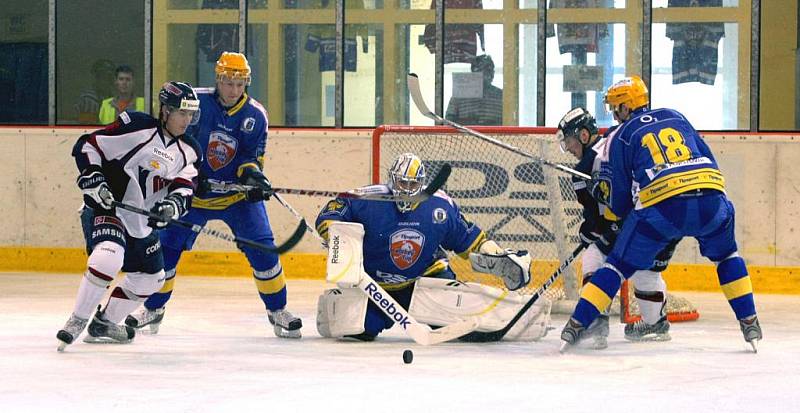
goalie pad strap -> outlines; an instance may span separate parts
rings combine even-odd
[[[472,317],[477,317],[479,321],[477,331],[486,332],[498,330],[505,327],[531,297],[475,283],[467,283],[451,280],[424,277],[417,280],[408,313],[420,322],[436,326],[448,325]],[[508,340],[529,341],[538,340],[546,334],[549,321],[551,302],[545,298],[540,298],[525,314],[504,338]]]

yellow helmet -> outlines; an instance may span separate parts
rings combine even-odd
[[[604,102],[608,111],[613,113],[617,111],[623,103],[628,109],[632,111],[645,106],[649,105],[649,96],[647,87],[641,78],[637,76],[629,76],[615,83],[608,88],[604,98]]]
[[[215,70],[217,80],[224,76],[230,79],[244,79],[247,85],[250,85],[251,77],[251,69],[245,55],[241,53],[231,52],[223,52],[222,54],[216,63]]]

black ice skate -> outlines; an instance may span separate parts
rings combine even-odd
[[[743,334],[745,341],[749,343],[756,354],[757,352],[757,347],[756,342],[762,339],[762,331],[758,320],[756,315],[752,315],[752,316],[739,320],[741,330]]]
[[[161,323],[163,320],[165,311],[165,307],[163,307],[151,310],[143,306],[140,310],[133,314],[127,316],[125,323],[127,326],[135,329],[140,329],[149,325],[150,334],[157,334]]]
[[[100,310],[100,306],[98,306],[98,310],[88,327],[88,335],[83,341],[87,343],[102,343],[125,344],[129,343],[135,338],[135,330],[130,327],[116,324],[104,319],[104,314]]]
[[[563,329],[561,334],[562,344],[560,348],[560,352],[562,353],[566,352],[568,348],[575,345],[582,339],[586,329],[581,323],[573,318],[570,319]]]
[[[670,324],[665,315],[654,324],[647,324],[642,319],[630,324],[626,324],[624,331],[624,336],[627,340],[636,342],[649,341],[668,341],[672,339],[669,333]]]
[[[88,322],[88,319],[83,319],[78,317],[74,314],[72,314],[63,328],[59,330],[56,336],[60,342],[57,350],[61,352],[78,337],[85,328]]]
[[[288,311],[282,309],[275,311],[268,311],[268,320],[274,327],[274,332],[277,337],[286,338],[301,338],[302,320],[294,316]]]

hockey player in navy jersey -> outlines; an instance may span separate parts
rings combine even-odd
[[[622,279],[629,279],[637,270],[649,269],[659,251],[674,241],[690,235],[698,240],[701,254],[716,263],[719,282],[738,320],[745,340],[756,350],[756,341],[763,337],[757,317],[751,283],[744,260],[739,256],[734,233],[734,207],[725,195],[725,180],[709,147],[683,115],[672,109],[650,109],[647,88],[638,76],[624,78],[608,88],[604,101],[620,125],[610,133],[597,153],[601,163],[590,184],[590,189],[595,198],[609,207],[614,214],[625,221],[604,267],[598,270],[582,291],[578,304],[562,333],[562,350],[576,343],[583,335],[586,329],[608,305],[620,286]]]
[[[665,313],[666,303],[666,284],[661,276],[674,252],[678,241],[674,241],[659,253],[652,267],[646,270],[636,271],[632,277],[635,286],[634,293],[639,302],[643,320],[625,325],[625,338],[631,341],[665,341],[670,339],[669,332],[670,325]],[[583,276],[583,285],[587,285],[595,271],[602,267],[615,242],[621,223],[606,206],[598,202],[589,191],[586,181],[574,176],[572,182],[579,203],[583,206],[583,220],[579,229],[580,242],[587,246],[581,257]],[[598,164],[596,147],[602,147],[604,139],[599,133],[594,117],[583,108],[577,107],[565,114],[559,123],[557,137],[562,151],[572,153],[579,161],[575,169],[588,175],[592,174]],[[591,336],[594,340],[594,347],[600,349],[607,347],[608,328],[608,311],[603,311],[587,330],[585,336]],[[611,133],[616,127],[611,127],[607,133]]]
[[[267,136],[268,121],[266,109],[244,91],[251,81],[251,69],[245,56],[240,53],[224,52],[216,63],[216,89],[198,89],[201,113],[199,123],[188,129],[198,141],[205,156],[200,168],[200,184],[185,221],[204,226],[209,220],[223,220],[236,236],[274,247],[274,240],[264,203],[270,196],[271,185],[262,172]],[[268,319],[278,337],[300,338],[302,322],[285,309],[287,302],[287,290],[279,255],[243,246],[243,251],[252,268],[258,292],[267,310]],[[126,325],[136,328],[150,326],[151,332],[156,333],[164,317],[165,307],[173,291],[177,264],[182,252],[192,248],[198,234],[185,228],[169,227],[161,235],[166,271],[166,281],[162,289],[147,300],[143,309],[127,318]],[[241,183],[255,188],[247,192],[213,192],[205,189],[208,183]]]
[[[413,296],[416,301],[433,297],[426,304],[418,303],[424,311],[437,304],[438,291],[449,287],[440,284],[462,284],[451,282],[456,278],[440,249],[448,250],[470,259],[474,270],[494,274],[501,278],[509,290],[516,290],[528,284],[531,259],[527,252],[501,248],[478,227],[461,214],[455,202],[440,190],[427,200],[413,204],[406,202],[379,202],[356,199],[339,198],[329,201],[317,217],[316,226],[318,233],[327,239],[329,227],[340,221],[362,224],[364,229],[363,250],[363,268],[366,274],[373,279],[405,308],[410,308]],[[349,337],[370,342],[381,332],[395,324],[379,308],[354,289],[336,289],[334,294],[323,294],[319,301],[317,323],[320,334],[326,337]],[[370,193],[415,195],[422,191],[425,178],[425,167],[418,156],[408,153],[400,156],[389,169],[389,185],[374,185],[364,189]],[[416,313],[412,307],[409,311],[419,322],[429,322],[425,318],[449,322],[458,321],[439,318],[445,311],[434,310],[425,314]],[[460,306],[467,309],[481,307],[481,303],[473,304],[471,300],[483,300],[481,293],[472,294],[467,291]],[[504,307],[508,304],[501,298],[510,292],[498,293],[487,303],[485,313],[489,313],[494,307]]]
[[[150,228],[164,226],[169,219],[177,219],[185,213],[190,203],[197,174],[196,164],[202,156],[198,145],[185,131],[198,111],[199,101],[190,85],[179,82],[167,82],[159,92],[159,120],[143,113],[121,113],[115,122],[105,128],[79,138],[72,151],[80,174],[77,181],[86,205],[84,227],[89,252],[88,267],[82,279],[73,313],[63,328],[57,334],[60,351],[73,342],[89,324],[87,342],[128,343],[134,339],[134,329],[119,324],[151,294],[159,290],[164,282],[164,262],[157,232]],[[145,208],[165,219],[155,220],[113,207],[115,200],[140,208]],[[98,305],[120,269],[126,276],[112,291],[106,306],[101,311]],[[90,323],[89,318],[96,307],[97,311]]]

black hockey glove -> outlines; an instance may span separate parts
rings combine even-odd
[[[84,170],[78,178],[77,183],[83,194],[83,200],[86,205],[94,210],[112,210],[114,198],[103,174],[99,166],[92,165]]]
[[[600,234],[594,231],[593,225],[588,221],[584,221],[580,227],[579,234],[580,242],[586,247],[600,239]]]
[[[159,201],[151,208],[150,212],[158,216],[158,218],[152,217],[148,218],[148,225],[155,229],[160,229],[166,227],[169,223],[170,220],[178,219],[185,214],[187,207],[186,197],[178,194],[169,194],[163,199]]]
[[[260,170],[253,168],[246,168],[243,172],[239,179],[240,183],[254,187],[245,192],[246,200],[250,202],[260,202],[269,200],[272,194],[272,187],[269,181]]]

